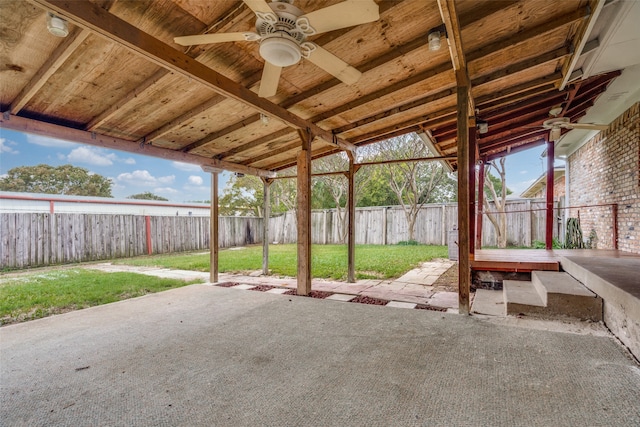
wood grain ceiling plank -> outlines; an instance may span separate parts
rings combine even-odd
[[[90,34],[89,32],[76,26],[71,32],[53,52],[47,60],[13,101],[10,107],[11,114],[17,114],[47,82],[48,80],[62,65],[84,41]]]
[[[107,12],[94,4],[82,2],[69,2],[61,0],[30,0],[42,7],[53,10],[82,26],[144,57],[150,61],[200,83],[227,97],[231,98],[250,106],[267,115],[277,117],[296,129],[307,129],[317,137],[346,150],[356,150],[354,145],[335,136],[329,131],[323,129],[310,122],[267,100],[260,97],[255,93],[179,51],[142,31],[125,21]]]

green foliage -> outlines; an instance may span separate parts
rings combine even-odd
[[[503,184],[501,179],[490,173],[487,173],[485,179],[486,180],[491,181],[497,194],[501,194]],[[485,186],[484,197],[488,200],[493,200],[492,194],[489,188],[490,184],[485,182]],[[506,194],[509,195],[513,193],[507,186]]]
[[[532,245],[533,250],[534,249],[545,249],[546,247],[546,243],[538,240],[535,240]],[[562,249],[563,245],[555,238],[553,238],[552,243],[552,248],[555,249]]]
[[[59,270],[0,281],[0,325],[17,321],[29,320],[63,312],[109,303],[146,294],[183,286],[201,281],[186,282],[182,280],[161,278],[133,273],[114,273],[77,269]]]
[[[356,245],[356,277],[361,279],[368,278],[397,278],[421,263],[436,258],[447,258],[448,250],[446,246],[416,245],[409,246],[391,245]],[[313,278],[346,279],[347,273],[347,245],[312,245],[312,274]],[[144,266],[156,266],[168,268],[204,271],[209,271],[209,254],[183,254],[167,256],[156,256],[114,261],[115,263]],[[241,249],[219,251],[219,272],[247,272],[262,269],[262,246],[251,246]],[[285,245],[271,245],[269,249],[269,267],[274,275],[294,277],[297,273],[297,247],[294,243]]]
[[[402,241],[398,242],[398,245],[403,246],[413,246],[420,245],[418,244],[420,243],[415,240],[410,240],[406,241]]]
[[[52,194],[106,197],[113,197],[111,191],[112,181],[100,175],[91,173],[86,169],[73,166],[69,164],[56,167],[44,164],[34,166],[21,166],[9,170],[6,177],[0,178],[0,190],[5,191]]]
[[[568,218],[567,220],[565,242],[565,249],[581,249],[585,248],[582,231],[580,225],[579,218]]]
[[[143,192],[145,193],[141,193],[128,196],[127,199],[149,200],[166,201],[168,201],[168,199],[154,194],[150,192]]]

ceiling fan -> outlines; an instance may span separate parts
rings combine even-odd
[[[554,117],[543,122],[542,127],[550,130],[550,134],[549,138],[551,141],[555,141],[559,139],[562,134],[562,129],[575,129],[598,130],[605,130],[610,126],[600,124],[578,123],[571,123],[569,117]]]
[[[265,62],[259,89],[259,97],[269,97],[276,94],[282,68],[297,64],[303,57],[346,84],[353,84],[359,80],[361,73],[356,69],[313,42],[305,41],[312,35],[375,21],[379,19],[379,9],[374,0],[349,0],[318,10],[306,13],[293,5],[293,0],[275,0],[268,4],[265,0],[242,0],[256,15],[255,32],[217,33],[175,37],[174,41],[178,44],[185,46],[236,41],[260,41],[259,53]]]

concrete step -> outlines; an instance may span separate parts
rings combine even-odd
[[[602,320],[602,300],[596,294],[592,292],[574,278],[567,273],[563,272],[539,271],[534,271],[532,274],[532,284],[536,289],[546,307],[546,313],[554,315],[565,315],[582,319],[597,321]]]
[[[493,290],[477,289],[474,298],[471,312],[473,313],[496,316],[506,316],[506,311],[504,302],[503,291],[501,290]]]
[[[544,303],[537,290],[530,281],[525,281],[503,280],[503,296],[507,314],[513,315],[524,314],[544,314],[546,308]]]

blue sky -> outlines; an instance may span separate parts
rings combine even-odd
[[[210,199],[210,175],[202,171],[198,166],[85,145],[34,135],[0,129],[0,175],[4,175],[11,169],[18,166],[30,166],[43,163],[55,166],[71,164],[112,179],[114,183],[112,193],[115,198],[124,198],[131,195],[148,191],[176,202],[200,201]],[[539,147],[506,157],[507,185],[517,196],[523,191],[543,173],[546,161],[540,158],[545,147]],[[221,194],[230,174],[224,172],[220,177],[219,188]]]

